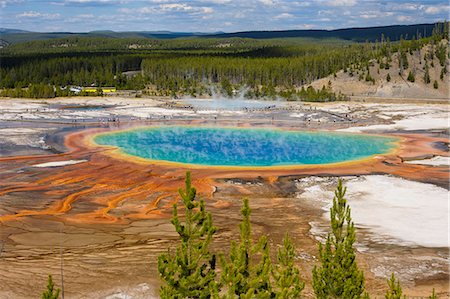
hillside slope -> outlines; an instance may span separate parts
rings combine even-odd
[[[450,64],[447,52],[444,66],[441,65],[439,60],[435,55],[429,56],[436,51],[436,45],[432,45],[428,44],[419,50],[406,54],[408,62],[408,68],[401,67],[399,60],[399,53],[395,53],[391,56],[391,60],[389,69],[385,69],[383,61],[372,60],[369,67],[369,73],[373,80],[367,81],[367,70],[343,70],[333,75],[314,81],[310,85],[317,89],[331,84],[333,91],[342,93],[351,96],[395,98],[428,99],[450,99],[449,92],[450,77],[448,71]],[[427,64],[430,79],[429,83],[424,82]],[[411,71],[414,77],[414,83],[407,79]],[[443,40],[441,45],[445,45],[449,42]],[[391,78],[388,83],[388,76]],[[441,72],[445,72],[441,76]]]
[[[349,28],[330,30],[291,30],[269,31],[250,31],[207,35],[206,37],[226,38],[235,37],[261,39],[302,37],[315,38],[335,38],[360,42],[379,40],[382,35],[392,41],[400,40],[402,36],[405,38],[409,38],[420,35],[422,37],[426,37],[431,36],[433,29],[436,25],[436,24],[393,25],[389,26],[366,27],[356,28]]]

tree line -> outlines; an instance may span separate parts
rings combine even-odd
[[[146,81],[155,87],[156,91],[162,92],[166,91],[196,95],[206,86],[213,84],[225,85],[228,81],[235,90],[245,86],[257,94],[265,87],[272,88],[278,91],[298,87],[334,73],[352,64],[372,58],[373,51],[364,52],[362,44],[344,47],[320,49],[302,55],[289,57],[225,56],[212,56],[206,55],[200,56],[163,57],[147,58],[142,61],[142,68]]]

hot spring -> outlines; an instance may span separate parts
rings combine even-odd
[[[266,129],[223,127],[163,126],[165,127],[151,127],[105,133],[100,134],[94,137],[94,142],[100,145],[117,147],[123,153],[145,159],[208,166],[225,166],[258,167],[297,165],[313,165],[352,161],[369,157],[378,154],[385,154],[395,147],[396,138],[368,135],[329,132],[297,131],[288,131],[277,129]]]

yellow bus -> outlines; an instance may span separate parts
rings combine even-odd
[[[116,88],[114,87],[84,87],[83,90],[84,92],[93,93],[97,92],[98,91],[102,91],[104,93],[109,93],[116,92]]]

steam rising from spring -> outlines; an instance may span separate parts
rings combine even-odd
[[[241,110],[245,111],[250,110],[259,110],[272,109],[278,107],[282,107],[286,104],[284,101],[276,100],[277,101],[271,100],[253,99],[249,99],[245,96],[249,88],[243,88],[234,92],[234,95],[231,97],[224,96],[223,94],[217,92],[212,87],[211,91],[211,98],[201,98],[183,97],[182,100],[185,103],[189,104],[197,110],[202,110],[237,111]]]

